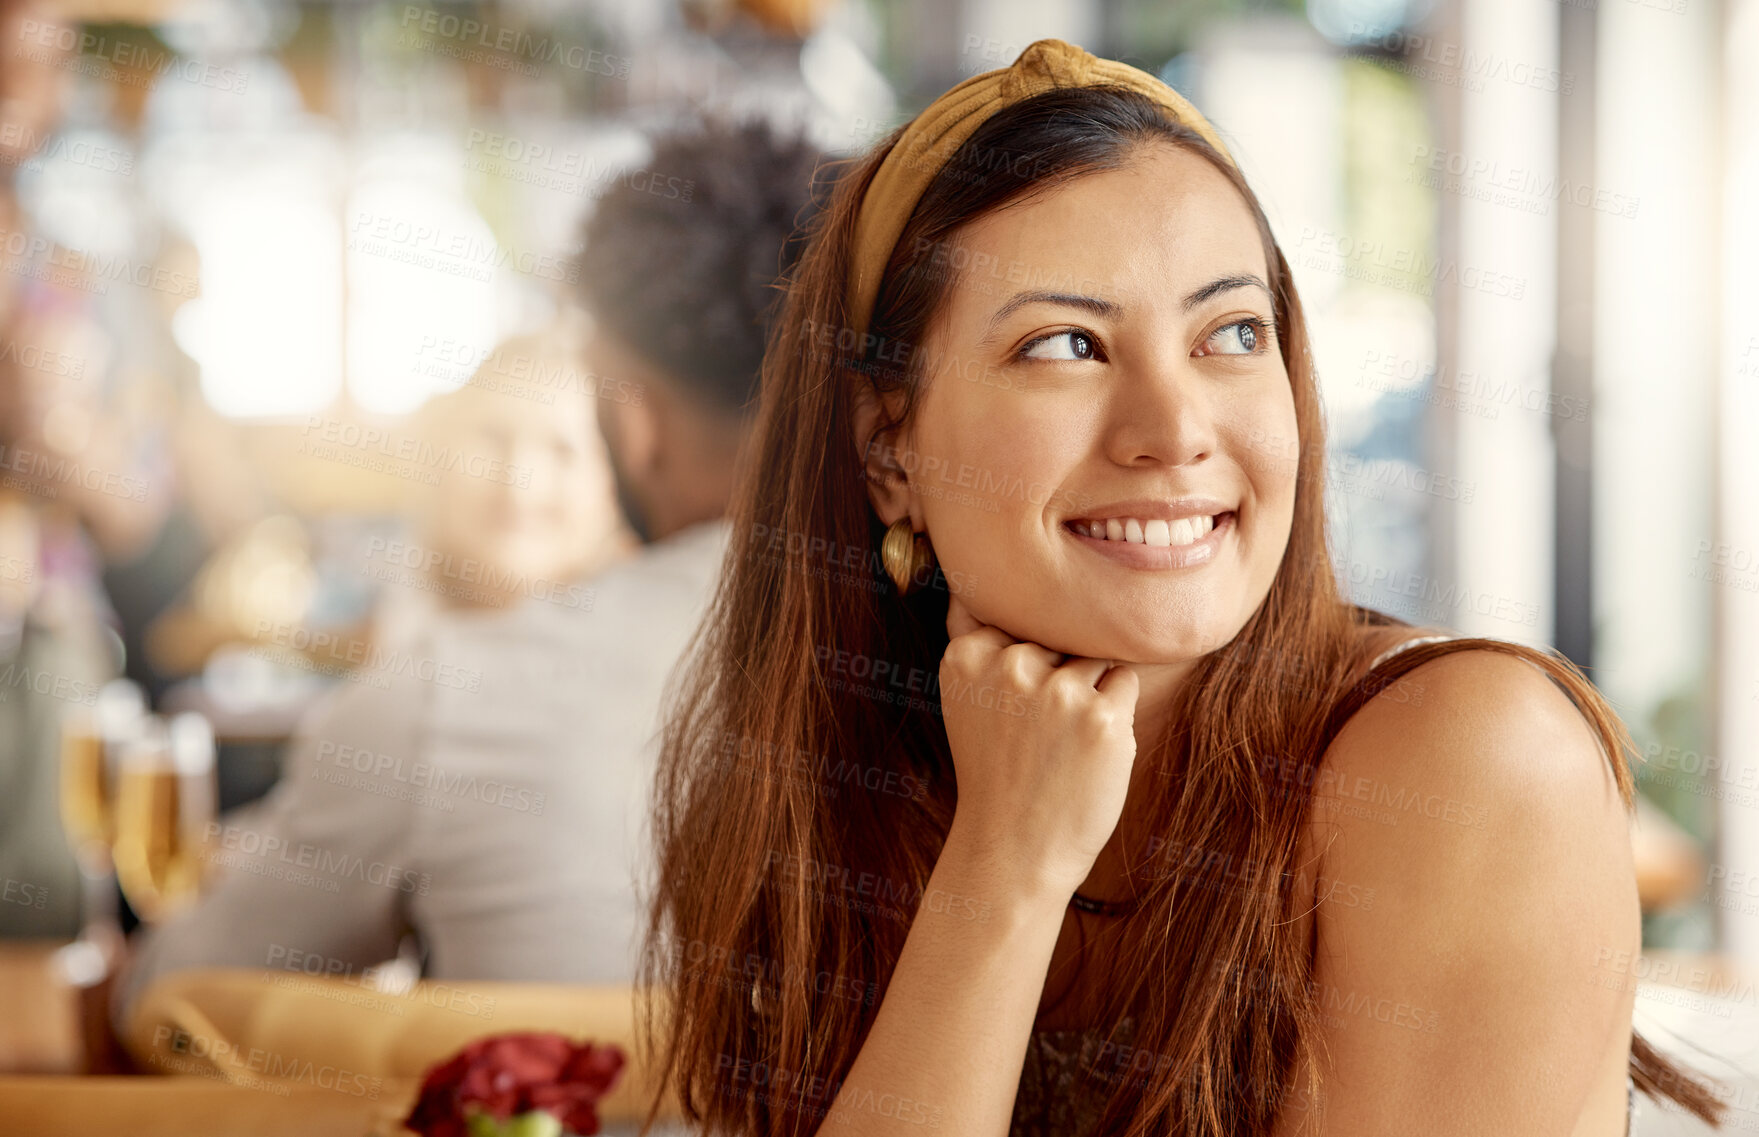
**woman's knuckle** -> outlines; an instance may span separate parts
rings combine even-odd
[[[1060,675],[1054,675],[1045,685],[1044,692],[1052,705],[1061,710],[1079,709],[1082,699],[1079,687]]]
[[[949,667],[957,671],[966,670],[975,664],[980,646],[967,638],[961,637],[951,641],[943,655],[942,664],[944,668]]]

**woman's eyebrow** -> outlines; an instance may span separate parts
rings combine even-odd
[[[1256,287],[1263,290],[1269,296],[1273,295],[1267,285],[1257,275],[1245,274],[1218,278],[1199,288],[1187,296],[1182,303],[1182,308],[1188,311],[1222,293],[1243,287]]]
[[[982,342],[987,342],[1001,322],[1020,308],[1035,303],[1051,303],[1078,308],[1100,317],[1115,317],[1122,312],[1121,306],[1111,301],[1087,295],[1046,290],[1028,290],[1014,295],[993,314],[982,338]]]
[[[1016,294],[1003,303],[992,316],[982,338],[987,341],[1001,322],[1021,308],[1034,303],[1050,303],[1079,308],[1101,317],[1115,317],[1122,313],[1121,306],[1113,302],[1089,295],[1048,290],[1028,290]],[[1225,292],[1244,287],[1256,287],[1274,299],[1270,289],[1261,278],[1252,274],[1239,274],[1217,278],[1190,293],[1182,302],[1182,308],[1188,311]]]

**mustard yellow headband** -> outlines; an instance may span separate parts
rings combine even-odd
[[[1126,64],[1096,57],[1081,48],[1057,39],[1042,39],[1028,46],[1011,66],[974,76],[951,88],[916,116],[877,170],[859,207],[848,284],[849,318],[858,335],[867,332],[883,271],[917,202],[940,169],[984,121],[1003,108],[1051,89],[1105,85],[1123,86],[1144,95],[1171,113],[1174,120],[1193,129],[1232,165],[1234,161],[1211,124],[1187,100],[1158,78]]]

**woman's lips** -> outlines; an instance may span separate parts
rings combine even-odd
[[[1200,565],[1215,559],[1222,544],[1234,531],[1237,518],[1232,510],[1212,516],[1213,528],[1200,539],[1184,545],[1153,545],[1133,540],[1111,540],[1093,537],[1085,531],[1085,522],[1079,531],[1075,522],[1064,523],[1062,530],[1084,547],[1129,567],[1145,569],[1169,569]]]

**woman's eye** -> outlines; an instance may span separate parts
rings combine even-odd
[[[1210,354],[1253,354],[1258,350],[1262,334],[1262,324],[1257,320],[1241,320],[1218,329],[1209,337],[1208,343],[1215,345],[1215,350]]]
[[[1071,330],[1057,333],[1034,341],[1021,351],[1022,357],[1044,360],[1086,360],[1095,358],[1097,354],[1096,345],[1092,337],[1083,332]]]

